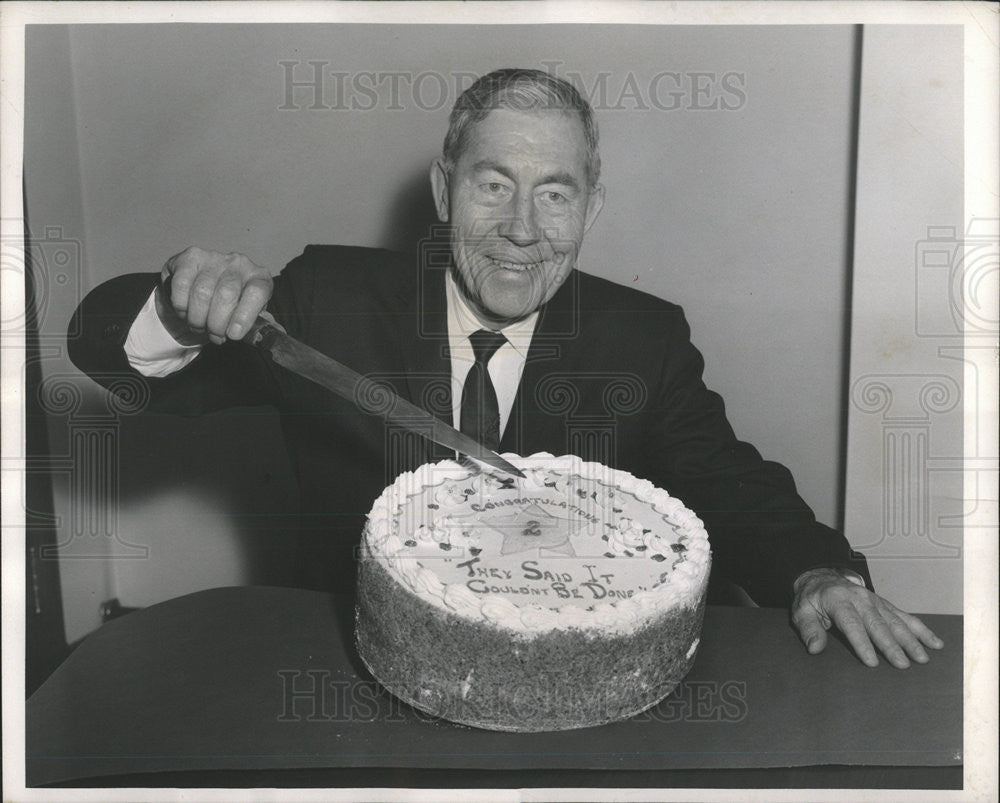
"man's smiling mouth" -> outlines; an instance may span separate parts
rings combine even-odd
[[[538,267],[543,263],[539,262],[517,262],[499,259],[494,257],[486,257],[492,265],[508,270],[518,272],[524,272]]]

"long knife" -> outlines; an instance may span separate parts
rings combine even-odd
[[[473,458],[501,471],[523,478],[524,474],[498,454],[419,407],[405,400],[388,387],[360,374],[336,360],[291,337],[276,324],[259,316],[248,333],[246,341],[262,349],[270,355],[274,362],[352,402],[365,412],[383,416],[386,422],[404,427],[439,444]],[[377,400],[376,404],[365,400]]]

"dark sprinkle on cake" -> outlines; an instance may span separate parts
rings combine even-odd
[[[654,561],[661,562],[665,561],[666,559],[664,555],[657,553],[658,554],[653,554],[651,557]]]
[[[472,556],[476,556],[480,554],[482,550],[481,548],[477,547],[471,547],[470,546],[469,551]]]
[[[443,542],[439,543],[439,548],[444,551],[449,551],[451,548],[451,544],[446,542]]]
[[[639,552],[645,551],[647,549],[647,545],[643,544],[640,544],[635,546],[635,550]]]
[[[587,494],[586,490],[582,488],[577,488],[576,491],[577,495],[581,498],[586,498]]]
[[[439,509],[439,505],[436,503],[431,502],[433,503],[428,503],[427,506],[430,509]]]
[[[621,508],[613,507],[613,512],[617,513],[621,513],[623,512]]]
[[[413,547],[417,546],[417,542],[411,539],[409,539],[405,541],[405,546],[409,547]]]
[[[605,557],[612,558],[616,557],[614,553],[609,552],[605,552],[604,555]]]
[[[684,544],[678,543],[674,543],[670,545],[672,549],[675,553],[680,553],[685,552],[687,548]]]

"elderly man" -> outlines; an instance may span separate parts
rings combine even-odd
[[[83,335],[70,346],[76,364],[101,378],[125,371],[148,378],[154,408],[195,415],[233,405],[266,403],[277,406],[302,489],[307,526],[297,547],[304,566],[321,569],[320,586],[348,588],[353,571],[351,556],[365,509],[396,473],[442,455],[387,432],[380,420],[269,363],[258,351],[239,342],[264,308],[292,335],[396,388],[397,392],[505,452],[575,451],[649,479],[692,507],[705,522],[716,554],[710,600],[736,584],[761,605],[791,605],[792,619],[809,652],[824,650],[830,626],[839,627],[866,665],[877,665],[876,647],[896,668],[929,660],[924,647],[941,648],[941,641],[918,619],[874,594],[864,559],[852,552],[843,536],[816,522],[784,467],[763,460],[753,447],[734,438],[720,398],[702,384],[702,363],[678,306],[574,270],[581,244],[604,204],[595,124],[590,106],[571,85],[541,71],[500,70],[482,77],[456,101],[442,155],[431,167],[431,185],[438,216],[448,229],[447,243],[425,242],[420,263],[381,250],[311,245],[276,278],[244,256],[190,248],[169,259],[159,275],[121,276],[96,289],[80,307]],[[614,414],[613,441],[571,437],[572,422]],[[471,397],[494,411],[484,419],[470,412]]]

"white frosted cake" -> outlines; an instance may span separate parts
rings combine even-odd
[[[471,470],[448,460],[401,475],[378,499],[368,517],[360,554],[356,635],[360,655],[372,673],[390,692],[425,712],[460,723],[497,730],[536,731],[586,727],[629,717],[661,701],[689,671],[698,646],[710,563],[709,542],[701,521],[678,501],[643,479],[571,456],[534,455],[527,458],[505,455],[527,478]]]

